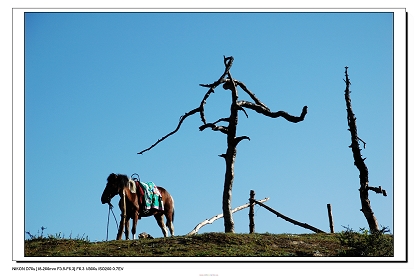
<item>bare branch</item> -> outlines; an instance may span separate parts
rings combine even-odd
[[[232,56],[228,57],[225,57],[224,55],[224,60],[225,70],[221,77],[218,80],[211,84],[200,84],[200,86],[204,87],[208,87],[213,89],[215,88],[222,83],[226,82],[225,78],[224,80],[225,75],[228,75],[229,71],[232,66],[234,59]]]
[[[214,122],[214,124],[224,121],[222,122],[230,122],[230,118],[222,118]]]
[[[255,103],[263,107],[268,110],[270,109],[256,97],[255,94],[250,91],[245,85],[245,84],[237,80],[235,80],[235,83],[239,85],[241,88],[242,89],[252,98]]]
[[[163,137],[161,138],[155,143],[148,148],[137,153],[138,154],[142,154],[145,152],[150,150],[158,144],[164,140],[168,137],[172,135],[178,131],[181,125],[185,119],[189,116],[194,114],[198,112],[200,112],[201,108],[200,107],[195,109],[194,109],[186,113],[182,116],[181,116],[178,124],[175,130],[169,133]]]
[[[162,141],[164,140],[178,131],[181,125],[185,119],[189,116],[199,112],[202,122],[205,124],[199,128],[201,131],[206,128],[210,127],[214,130],[220,131],[227,134],[227,128],[222,126],[217,126],[214,124],[207,124],[204,114],[204,106],[206,103],[206,101],[210,95],[218,85],[225,82],[225,74],[230,76],[229,71],[232,65],[234,58],[232,57],[224,57],[225,70],[222,75],[217,81],[212,84],[200,84],[200,86],[206,87],[210,88],[203,98],[199,107],[193,110],[192,110],[180,117],[179,123],[176,129],[160,139],[150,147],[136,154],[142,154],[145,152],[150,150]]]
[[[225,72],[223,76],[222,74],[221,78],[214,82],[215,83],[209,84],[199,84],[200,86],[205,87],[211,88],[214,89],[221,84],[227,81],[226,80],[225,78],[224,80],[224,75],[227,75],[226,74]]]
[[[248,115],[244,108],[240,107],[238,107],[238,109],[243,111],[247,118],[248,118]]]
[[[367,189],[370,190],[375,191],[373,192],[380,194],[378,193],[382,193],[384,195],[382,196],[387,196],[387,194],[385,190],[384,189],[383,190],[381,186],[377,187],[372,187],[368,186]]]
[[[219,131],[225,134],[228,134],[228,128],[224,126],[218,126],[213,123],[208,123],[206,124],[205,124],[199,127],[199,130],[202,131],[207,128],[210,128],[215,131]]]
[[[242,136],[235,138],[235,145],[238,145],[239,142],[245,139],[249,140],[250,142],[250,138],[247,136]]]
[[[204,87],[208,87],[210,88],[202,100],[200,106],[200,113],[201,119],[204,124],[206,124],[206,120],[204,114],[204,105],[206,104],[206,100],[207,100],[211,93],[213,93],[215,88],[222,83],[226,83],[225,75],[229,74],[229,70],[231,67],[234,59],[231,55],[231,57],[224,57],[225,70],[222,75],[218,80],[211,84],[200,84],[200,86]]]
[[[205,95],[201,102],[200,107],[200,116],[203,123],[206,124],[206,120],[204,114],[204,106],[206,103],[206,101],[210,95],[210,94],[214,92],[214,88],[210,88],[206,94]]]
[[[357,139],[361,141],[362,143],[363,141],[363,146],[365,150],[366,147],[366,142],[362,140],[362,139],[357,136]]]
[[[243,101],[238,101],[237,104],[238,106],[248,108],[253,110],[266,116],[273,118],[282,117],[286,119],[287,121],[295,123],[299,122],[304,120],[305,116],[306,116],[308,107],[306,106],[303,107],[302,111],[300,116],[295,116],[291,115],[284,111],[271,112],[269,109],[257,104],[251,103],[253,102]]]
[[[225,57],[224,55],[224,61],[225,67],[224,76],[228,71],[229,73],[229,71],[232,66],[232,62],[233,64],[234,58],[232,56],[228,57]]]

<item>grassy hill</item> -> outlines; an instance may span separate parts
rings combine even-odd
[[[51,257],[55,256],[66,257],[151,257],[155,256],[162,257],[293,257],[306,257],[311,256],[316,257],[361,256],[393,256],[393,236],[385,234],[371,235],[366,232],[360,233],[349,231],[336,234],[300,234],[296,235],[288,234],[244,234],[222,233],[207,233],[190,236],[178,236],[166,238],[143,238],[134,240],[91,242],[86,239],[67,239],[54,237],[40,238],[34,238],[25,241],[25,257]]]

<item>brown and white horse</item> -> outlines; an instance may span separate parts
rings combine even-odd
[[[121,240],[124,227],[125,229],[125,238],[129,240],[129,223],[130,219],[133,219],[132,233],[133,239],[135,239],[137,222],[139,217],[147,217],[153,215],[155,218],[163,233],[164,237],[169,236],[163,220],[165,214],[166,222],[172,237],[174,234],[174,227],[173,223],[174,217],[174,200],[167,190],[161,187],[157,187],[162,197],[164,210],[152,209],[144,214],[143,209],[140,209],[138,195],[135,190],[131,187],[136,185],[125,175],[111,173],[107,179],[107,183],[101,197],[102,204],[110,203],[111,200],[115,195],[119,194],[120,198],[119,205],[121,212],[121,219],[116,240]]]

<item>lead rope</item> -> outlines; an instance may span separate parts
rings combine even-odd
[[[108,237],[109,223],[110,211],[112,211],[113,217],[114,217],[117,229],[118,231],[118,225],[116,217],[113,211],[113,206],[109,201],[108,205],[109,203],[109,209],[108,213],[107,226],[106,241],[108,241]]]

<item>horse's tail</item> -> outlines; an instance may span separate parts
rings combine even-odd
[[[172,222],[174,222],[174,218],[175,210],[174,200],[172,196],[170,195],[173,205],[172,218]]]
[[[172,218],[172,222],[174,222],[174,218],[175,210],[173,206]]]

